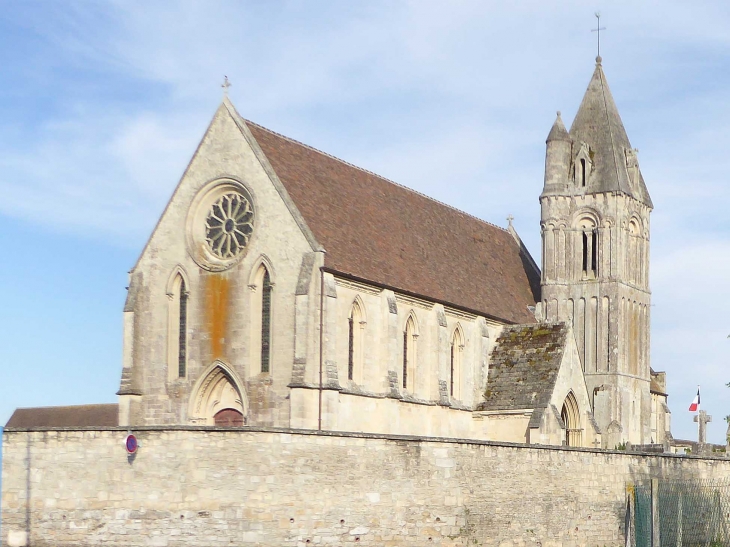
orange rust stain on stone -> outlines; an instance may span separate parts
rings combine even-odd
[[[205,324],[210,338],[210,348],[213,359],[224,358],[224,347],[228,315],[230,284],[229,280],[225,274],[212,274],[207,277],[206,286],[205,316],[206,320]]]

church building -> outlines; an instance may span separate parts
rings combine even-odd
[[[558,116],[548,136],[541,206],[542,262],[539,268],[511,225],[503,229],[245,119],[225,97],[129,276],[128,296],[124,308],[123,363],[116,422],[121,426],[169,425],[256,426],[411,435],[609,448],[625,443],[663,443],[670,438],[665,376],[650,369],[649,216],[653,205],[598,57],[595,70],[570,131]],[[8,427],[32,420],[34,409],[17,410]]]

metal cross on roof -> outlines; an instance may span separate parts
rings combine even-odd
[[[228,88],[232,85],[229,81],[227,76],[224,76],[224,83],[220,86],[222,87],[224,92],[224,96],[227,96],[228,94]]]
[[[595,15],[597,19],[597,27],[596,29],[592,29],[591,32],[597,32],[597,55],[600,59],[600,31],[602,30],[606,30],[606,28],[600,26],[600,12],[596,12]]]

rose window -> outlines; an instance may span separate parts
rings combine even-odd
[[[229,259],[238,255],[246,248],[253,230],[254,214],[250,203],[243,195],[236,193],[227,193],[220,197],[212,206],[206,221],[206,242],[214,255],[222,259]]]

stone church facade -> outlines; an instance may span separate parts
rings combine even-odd
[[[666,394],[657,391],[649,364],[649,219],[652,203],[599,61],[570,132],[559,117],[548,135],[544,189],[541,195],[542,267],[540,271],[511,226],[506,231],[241,118],[227,97],[222,103],[132,272],[124,316],[124,358],[119,407],[119,425],[251,425],[611,447],[623,442],[641,444],[665,442],[669,428]]]
[[[129,277],[128,297],[124,307],[123,365],[117,412],[118,426],[256,426],[612,448],[622,443],[663,443],[671,438],[664,375],[652,372],[649,363],[649,219],[652,203],[599,62],[570,132],[558,117],[547,139],[545,183],[541,197],[542,269],[532,258],[511,225],[505,230],[246,120],[225,97]],[[31,409],[16,412],[8,427],[36,421]],[[67,411],[69,423],[78,411]]]

